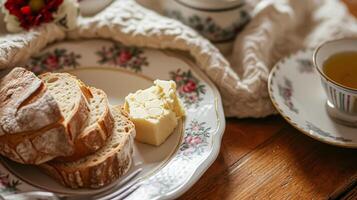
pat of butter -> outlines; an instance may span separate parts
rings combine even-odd
[[[145,90],[138,90],[137,92],[129,94],[125,99],[124,109],[129,113],[131,119],[135,125],[136,131],[136,139],[141,142],[158,146],[164,142],[173,131],[178,124],[178,120],[184,116],[185,112],[179,99],[176,94],[176,84],[172,81],[167,81],[158,80],[154,81],[155,85]]]

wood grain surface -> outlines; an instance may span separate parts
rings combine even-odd
[[[219,156],[215,162],[194,186],[179,199],[262,199],[332,199],[357,200],[357,150],[334,147],[314,140],[300,133],[286,122],[280,116],[274,116],[263,119],[228,119]],[[357,16],[357,0],[344,0],[349,6],[351,12]]]

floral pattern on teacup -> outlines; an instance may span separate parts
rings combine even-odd
[[[53,72],[51,71],[62,69],[66,67],[76,68],[79,64],[77,60],[81,58],[81,55],[66,49],[57,49],[57,48],[52,51],[41,55],[32,57],[29,61],[26,68],[32,71],[36,74],[39,74],[45,72]]]
[[[170,74],[171,79],[175,81],[177,85],[177,90],[181,99],[183,99],[183,103],[187,106],[191,106],[193,105],[197,108],[199,106],[199,102],[203,100],[202,94],[203,96],[206,92],[206,90],[205,85],[201,84],[199,80],[195,77],[193,75],[191,71],[192,70],[185,71],[181,71],[183,70],[179,69],[176,71],[171,71]]]
[[[135,72],[141,72],[143,66],[148,66],[149,62],[148,64],[147,58],[143,55],[144,53],[145,52],[141,49],[136,47],[131,47],[125,46],[119,43],[113,43],[113,45],[109,47],[103,46],[101,50],[97,51],[96,53],[99,57],[98,63],[103,64],[110,64],[124,68],[130,69],[134,71]]]
[[[236,34],[240,32],[250,20],[249,14],[244,10],[240,10],[240,16],[241,20],[236,21],[227,27],[223,27],[219,25],[209,16],[205,17],[199,15],[185,16],[178,10],[174,10],[170,11],[166,11],[166,15],[172,18],[176,19],[193,28],[200,33],[205,37],[210,40],[214,42],[220,42],[228,40],[235,38]]]

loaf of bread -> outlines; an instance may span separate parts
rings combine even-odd
[[[6,76],[0,80],[0,154],[20,163],[37,165],[49,175],[67,187],[76,188],[99,188],[109,184],[121,177],[130,168],[134,138],[136,133],[134,125],[130,120],[127,113],[120,107],[111,107],[104,91],[93,87],[89,87],[74,76],[67,73],[46,73],[36,77],[33,73],[21,68],[15,68]]]
[[[42,81],[31,72],[23,68],[14,68],[12,71],[0,80],[0,136],[12,134],[37,131],[43,128],[54,124],[64,119],[60,110],[59,106],[53,97],[49,93],[48,89]]]
[[[77,80],[74,76],[64,73],[49,73],[41,76],[42,81],[29,72],[23,69],[17,68],[1,80],[1,92],[6,93],[8,97],[4,100],[9,102],[2,107],[0,117],[17,122],[19,128],[9,129],[2,128],[5,132],[0,138],[0,153],[5,156],[17,162],[28,164],[41,164],[59,156],[68,156],[74,153],[73,139],[80,133],[89,115],[89,110],[87,101]],[[22,112],[22,115],[29,114],[21,118],[30,121],[40,121],[38,122],[28,122],[35,124],[41,124],[41,121],[46,122],[46,126],[42,125],[36,125],[36,129],[30,131],[28,125],[23,125],[22,121],[17,117],[16,111],[12,119],[9,114],[12,106],[11,102],[19,104],[16,109],[21,109],[25,106],[29,109],[38,110],[34,111]],[[40,89],[41,93],[32,92],[29,98],[24,98],[30,95],[23,96],[31,90],[37,85],[44,85]],[[46,96],[47,101],[42,101],[43,92]],[[27,99],[21,103],[17,103],[19,99]],[[53,117],[58,120],[49,119],[45,119],[45,116],[49,118]],[[53,112],[48,111],[49,107],[53,108]]]
[[[109,184],[116,180],[121,176],[129,169],[131,162],[131,155],[133,151],[133,145],[135,134],[135,128],[133,124],[129,119],[127,114],[121,108],[117,107],[110,110],[114,118],[114,127],[112,135],[106,143],[104,147],[101,148],[93,154],[72,162],[64,162],[52,161],[39,166],[50,176],[54,178],[64,185],[73,188],[99,188]]]

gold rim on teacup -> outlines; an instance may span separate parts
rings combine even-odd
[[[313,54],[313,63],[315,67],[321,76],[322,76],[328,81],[332,83],[337,86],[349,91],[352,91],[353,93],[357,93],[357,89],[352,88],[348,87],[336,82],[330,78],[323,72],[322,67],[323,67],[322,65],[318,65],[316,57],[317,57],[317,55],[320,51],[320,50],[328,45],[337,42],[346,41],[352,41],[356,42],[356,46],[357,44],[357,38],[340,38],[342,39],[337,39],[328,41],[323,43],[316,48]],[[350,49],[338,51],[330,55],[334,55],[336,53],[346,51],[357,51],[357,45],[354,49],[355,50]],[[330,56],[326,56],[327,59]]]
[[[315,51],[313,55],[313,63],[320,76],[322,85],[327,97],[326,106],[327,111],[331,118],[340,123],[350,126],[357,127],[357,89],[346,86],[336,82],[326,75],[323,71],[323,66],[325,61],[332,56],[338,53],[353,51],[357,52],[357,38],[344,38],[342,39],[332,40],[324,43],[319,46]]]

